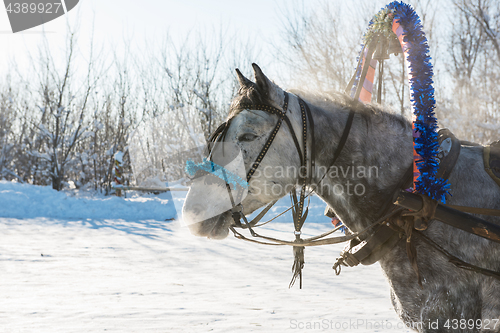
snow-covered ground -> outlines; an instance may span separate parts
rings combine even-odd
[[[303,290],[288,288],[293,258],[291,249],[253,244],[230,238],[220,241],[196,238],[177,220],[167,220],[176,214],[167,194],[156,195],[132,194],[127,198],[93,196],[67,192],[56,192],[49,188],[0,181],[0,332],[288,332],[337,332],[408,332],[396,315],[390,303],[389,286],[379,266],[344,268],[339,277],[330,268],[343,245],[307,248]],[[307,235],[318,234],[330,228],[329,220],[322,216],[324,205],[314,197],[305,231]],[[266,229],[266,233],[292,239],[293,226],[283,218]],[[289,203],[287,198],[274,211],[274,215]]]

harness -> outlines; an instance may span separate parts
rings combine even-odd
[[[500,227],[489,222],[464,213],[470,224],[466,226],[455,223],[457,209],[465,211],[471,207],[456,206],[452,208],[440,205],[424,196],[401,191],[411,186],[414,166],[410,165],[405,174],[392,190],[396,203],[391,196],[380,209],[378,213],[379,218],[361,231],[343,236],[325,238],[342,227],[342,225],[320,235],[304,239],[301,238],[301,229],[307,217],[308,208],[304,209],[305,200],[314,192],[305,193],[306,187],[312,184],[315,165],[314,122],[308,105],[301,98],[297,96],[301,110],[303,151],[301,150],[298,138],[287,115],[289,94],[285,92],[282,110],[262,103],[258,105],[240,104],[241,109],[251,109],[264,111],[278,116],[278,121],[259,154],[247,173],[246,178],[248,184],[268,151],[284,121],[289,129],[300,159],[301,168],[305,167],[308,171],[305,176],[299,173],[300,194],[298,199],[294,188],[290,193],[293,205],[280,215],[292,209],[295,241],[287,241],[258,234],[253,228],[267,223],[273,220],[256,225],[277,201],[270,202],[250,223],[245,217],[241,203],[236,206],[232,190],[226,181],[226,188],[232,204],[231,214],[236,226],[243,229],[248,229],[253,238],[248,238],[236,230],[233,226],[229,227],[236,238],[260,244],[293,246],[294,260],[292,268],[293,274],[290,287],[299,279],[302,289],[302,270],[304,266],[304,247],[350,242],[332,267],[338,276],[341,271],[341,266],[371,265],[379,260],[405,238],[407,253],[421,286],[421,281],[416,260],[415,236],[444,255],[457,267],[500,279],[500,272],[495,272],[467,263],[452,255],[421,232],[426,229],[431,220],[436,219],[488,239],[500,242]],[[439,176],[447,178],[453,169],[460,152],[460,142],[447,130],[442,130],[440,138],[441,148]],[[340,155],[348,138],[354,117],[354,111],[351,110],[338,145],[335,151],[331,162],[325,173],[317,183],[321,182]],[[216,143],[223,140],[231,120],[230,119],[218,127],[209,140]],[[311,131],[312,146],[309,160],[307,153],[308,123]],[[490,215],[498,215],[499,211],[492,212],[487,209],[476,209],[475,213]],[[442,209],[456,211],[449,213],[443,217]],[[240,223],[243,218],[244,224]]]
[[[454,227],[487,239],[500,243],[500,226],[468,214],[471,213],[496,216],[500,216],[499,210],[472,207],[448,205],[442,205],[424,195],[413,193],[403,190],[411,185],[413,169],[410,167],[393,191],[393,200],[388,201],[392,204],[394,214],[387,219],[366,239],[354,238],[343,250],[332,268],[339,276],[342,266],[354,267],[359,264],[368,265],[374,264],[390,251],[401,241],[406,240],[406,251],[411,264],[417,276],[418,283],[422,287],[421,278],[417,264],[417,256],[415,244],[416,237],[443,255],[456,267],[489,276],[500,280],[500,272],[492,271],[466,262],[451,254],[440,245],[421,232],[426,230],[430,222],[435,219]],[[438,141],[440,145],[438,157],[439,163],[438,176],[447,179],[451,173],[460,155],[461,143],[448,129],[441,129],[439,133]]]
[[[396,245],[402,238],[400,229],[395,230],[394,219],[393,223],[389,222],[385,225],[381,225],[369,238],[361,240],[353,239],[346,247],[337,260],[333,267],[338,276],[341,271],[341,265],[353,267],[359,264],[370,265],[375,263],[396,246]],[[447,129],[442,129],[439,133],[440,155],[439,153],[440,160],[438,172],[438,177],[447,179],[451,173],[458,159],[460,152],[460,143],[452,133]],[[413,168],[411,164],[396,186],[392,189],[390,198],[397,196],[401,190],[411,187],[413,175]],[[422,218],[414,217],[414,229],[426,230],[426,222]],[[393,200],[388,199],[381,209],[379,216],[385,213],[390,209],[394,209]],[[409,256],[411,261],[413,261],[412,248],[409,248]],[[400,209],[395,215],[403,213]],[[406,230],[407,234],[413,230]],[[402,226],[404,224],[398,223]]]
[[[464,262],[451,254],[422,233],[434,219],[438,220],[486,239],[500,243],[500,226],[466,213],[500,216],[499,210],[457,206],[445,206],[430,198],[443,198],[447,194],[446,179],[451,172],[460,152],[460,143],[450,133],[442,135],[440,170],[436,169],[435,156],[437,152],[435,143],[437,123],[432,113],[435,103],[432,82],[432,66],[429,60],[428,45],[418,17],[411,7],[395,0],[375,16],[364,36],[364,43],[354,75],[348,85],[347,92],[351,91],[353,102],[357,102],[360,96],[362,101],[370,101],[377,61],[371,66],[372,60],[384,60],[392,53],[401,53],[408,62],[407,67],[411,91],[415,94],[413,107],[416,118],[413,125],[414,133],[413,163],[392,191],[394,198],[390,196],[378,212],[379,219],[360,231],[346,236],[324,238],[340,228],[306,239],[301,238],[301,229],[307,216],[308,208],[304,209],[305,199],[314,191],[305,194],[307,184],[311,185],[315,162],[314,123],[308,105],[299,98],[302,119],[303,139],[303,152],[286,113],[288,106],[288,94],[286,92],[282,109],[266,105],[241,105],[241,107],[264,111],[278,115],[278,121],[257,158],[251,166],[247,174],[248,183],[268,151],[284,120],[289,128],[300,159],[301,167],[307,167],[307,123],[309,125],[313,142],[309,161],[310,167],[307,176],[299,175],[300,194],[298,200],[295,189],[291,191],[292,205],[288,210],[292,210],[296,239],[292,242],[259,235],[252,229],[260,220],[275,202],[270,203],[254,220],[248,222],[242,211],[241,203],[236,206],[230,186],[225,184],[232,203],[231,213],[236,226],[249,229],[252,236],[261,240],[247,238],[230,226],[235,237],[260,244],[293,246],[295,258],[293,268],[294,273],[290,286],[298,276],[302,278],[305,246],[313,246],[351,241],[333,267],[338,275],[341,265],[354,266],[360,263],[371,264],[377,261],[396,246],[399,241],[405,239],[408,256],[420,282],[414,239],[418,238],[444,255],[457,267],[470,270],[500,279],[500,272],[494,272]],[[500,184],[500,144],[485,149],[484,158],[487,172]],[[348,137],[354,116],[352,109],[329,167],[318,183],[322,181],[341,153]],[[212,142],[223,139],[229,124],[229,120],[220,126],[211,137]],[[379,104],[381,100],[383,62],[381,63],[377,91]],[[427,196],[405,191],[412,182],[415,189]]]

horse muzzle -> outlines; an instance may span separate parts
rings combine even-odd
[[[189,223],[189,216],[185,216],[183,217],[190,230],[193,235],[201,237],[206,237],[212,239],[222,239],[226,238],[229,232],[229,227],[234,224],[234,220],[230,211],[211,218],[201,221],[202,222]]]

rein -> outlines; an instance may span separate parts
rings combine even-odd
[[[402,211],[403,211],[403,208],[397,208],[379,219],[360,231],[346,236],[331,237],[329,238],[321,239],[341,229],[343,226],[339,226],[331,230],[319,235],[304,239],[301,239],[300,245],[301,247],[314,246],[327,245],[336,244],[349,241],[365,234],[373,228],[379,225],[389,218]],[[277,246],[284,245],[297,246],[297,242],[285,241],[279,239],[261,235],[254,232],[254,236],[259,237],[271,242],[264,242],[246,238],[245,236],[238,232],[231,225],[230,229],[234,234],[236,238],[256,243],[267,245],[273,245]]]

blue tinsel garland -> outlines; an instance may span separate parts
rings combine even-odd
[[[193,176],[197,173],[198,170],[211,174],[221,179],[227,183],[236,186],[240,186],[245,189],[249,188],[248,187],[248,183],[240,177],[232,172],[221,166],[211,161],[204,158],[202,162],[198,164],[190,160],[186,161],[186,165],[185,169],[188,175]]]
[[[414,126],[415,130],[419,132],[419,137],[414,139],[415,149],[420,158],[416,162],[420,175],[415,183],[416,191],[444,203],[450,186],[446,179],[436,178],[439,162],[437,158],[438,152],[438,145],[437,122],[434,111],[435,105],[433,82],[432,78],[433,70],[427,40],[422,30],[422,25],[420,19],[411,6],[399,1],[394,1],[381,10],[390,10],[404,31],[404,41],[410,44],[407,59],[412,77],[410,81],[411,101],[415,117]],[[370,20],[368,31],[372,28],[374,20]],[[360,77],[356,77],[356,86]],[[358,67],[357,73],[361,71]]]

